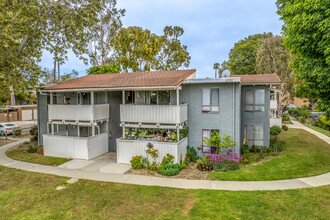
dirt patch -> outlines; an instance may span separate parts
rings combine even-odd
[[[181,210],[183,215],[188,216],[188,215],[190,211],[194,206],[196,202],[196,201],[190,194],[187,199],[185,201],[183,209]]]
[[[163,177],[173,178],[190,179],[197,179],[204,180],[208,179],[208,176],[210,172],[205,171],[203,172],[197,169],[197,163],[190,163],[187,167],[186,169],[182,169],[176,176],[165,176],[160,174],[155,171],[143,169],[138,170],[132,169],[132,168],[125,173],[125,174],[142,175],[150,176]],[[213,172],[215,171],[210,171]]]
[[[0,138],[0,146],[3,146],[10,143],[15,142],[14,140],[7,139],[7,140],[2,138],[1,140]]]

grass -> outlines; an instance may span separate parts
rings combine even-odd
[[[26,162],[39,164],[51,166],[58,166],[69,161],[71,159],[54,157],[39,155],[40,154],[28,153],[26,152],[26,148],[19,148],[17,149],[9,150],[6,152],[7,156],[13,159]]]
[[[142,186],[82,180],[70,185],[65,182],[68,178],[38,173],[33,173],[0,166],[0,219],[270,219],[329,219],[329,212],[330,186],[305,189],[273,191],[242,191],[238,192],[203,190],[189,190],[169,188],[154,186]],[[59,185],[67,187],[60,191],[54,190]]]
[[[330,131],[328,131],[319,127],[314,126],[310,125],[304,125],[307,127],[312,129],[325,135],[329,137],[330,137]]]
[[[278,158],[253,166],[247,166],[231,172],[222,172],[210,173],[209,178],[216,180],[237,180],[242,181],[265,180],[275,180],[297,178],[302,177],[319,175],[330,171],[330,148],[328,144],[307,131],[300,129],[289,129],[288,131],[284,131],[278,136],[286,141],[286,151],[284,155]]]

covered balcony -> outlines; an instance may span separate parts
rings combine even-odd
[[[181,124],[187,121],[188,117],[188,104],[176,105],[142,105],[129,104],[125,105],[120,105],[120,118],[121,122],[128,123],[135,123],[143,125],[144,124],[155,124],[161,126],[161,124]]]
[[[109,119],[109,107],[107,93],[105,92],[95,92],[64,92],[50,93],[50,103],[48,106],[48,117],[49,121],[76,122],[80,121],[87,122],[101,121],[104,120]]]
[[[49,120],[70,121],[95,121],[109,118],[109,104],[99,104],[95,105],[48,105],[48,116]]]

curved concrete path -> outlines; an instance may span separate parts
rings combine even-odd
[[[7,157],[5,152],[10,148],[21,143],[29,139],[25,139],[0,147],[0,165],[27,171],[43,173],[75,178],[82,179],[130,184],[179,188],[186,189],[202,189],[225,190],[233,190],[231,191],[246,190],[250,191],[259,190],[278,190],[293,189],[313,187],[321,186],[330,184],[330,172],[322,175],[311,177],[284,180],[264,181],[222,181],[200,180],[194,180],[171,178],[167,178],[146,176],[114,173],[107,173],[96,171],[87,171],[79,169],[72,169],[48,166],[17,161]]]
[[[290,116],[290,120],[291,120],[293,124],[287,124],[288,128],[304,129],[305,130],[315,135],[322,140],[328,143],[329,145],[330,143],[330,137],[327,136],[321,133],[307,127],[302,124],[295,118]]]

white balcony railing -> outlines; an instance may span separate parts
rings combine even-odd
[[[43,141],[44,153],[46,156],[50,156],[67,158],[84,159],[88,160],[94,158],[107,152],[108,152],[108,133],[105,133],[94,136],[88,137],[78,137],[66,136],[43,134]]]
[[[280,126],[281,128],[282,124],[282,118],[278,117],[279,118],[270,118],[270,127],[275,126]]]
[[[120,118],[121,122],[147,123],[154,123],[175,124],[179,124],[187,121],[188,117],[188,104],[178,105],[142,105],[128,104],[126,105],[120,105]]]
[[[151,142],[149,141],[135,140],[131,140],[117,139],[117,163],[129,164],[132,157],[138,155],[142,155],[146,157],[146,150],[148,149],[147,144]],[[174,156],[174,162],[176,163],[180,162],[181,154],[184,159],[186,154],[186,150],[188,143],[188,138],[185,138],[176,143],[164,142],[152,142],[154,145],[153,149],[158,149],[159,155],[156,161],[161,162],[164,156],[168,153]]]
[[[270,100],[270,109],[277,109],[277,100]]]
[[[108,119],[109,117],[109,104],[99,104],[94,106],[90,105],[48,105],[48,114],[49,120],[62,120],[83,121],[92,121],[97,120]]]

